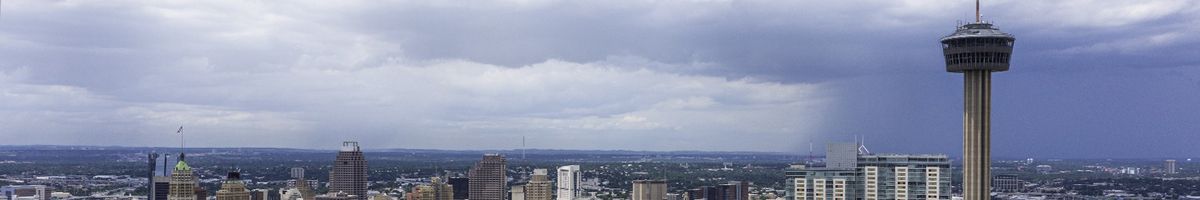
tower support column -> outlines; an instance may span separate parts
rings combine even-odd
[[[963,155],[963,194],[965,200],[990,200],[991,177],[990,170],[990,123],[991,71],[985,70],[964,71],[964,88]]]

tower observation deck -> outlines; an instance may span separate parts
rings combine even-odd
[[[991,177],[990,168],[990,136],[991,72],[1008,71],[1015,39],[1011,34],[1002,32],[990,23],[982,21],[979,17],[977,0],[976,22],[961,25],[951,34],[941,39],[947,72],[964,73],[963,152],[963,197],[967,200],[990,200]]]

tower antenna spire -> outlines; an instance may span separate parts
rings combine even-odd
[[[976,0],[976,11],[975,9],[976,22],[979,23],[981,22],[980,5],[980,0]]]
[[[180,152],[182,153],[184,150],[184,144],[185,144],[183,135],[182,130],[183,130],[183,126],[180,126],[178,130],[177,129],[177,134],[179,134],[180,138]]]

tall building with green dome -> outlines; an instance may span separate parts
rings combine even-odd
[[[168,200],[197,200],[195,195],[196,191],[197,181],[193,173],[192,168],[188,165],[184,159],[184,154],[181,153],[178,161],[174,168],[174,172],[172,173],[169,187]]]

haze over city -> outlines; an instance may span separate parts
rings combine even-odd
[[[184,126],[188,147],[273,147],[331,149],[342,140],[357,140],[366,149],[515,149],[525,137],[529,148],[554,149],[753,151],[805,153],[813,142],[819,150],[827,142],[850,142],[857,134],[873,149],[904,153],[962,154],[963,77],[946,71],[938,39],[954,30],[955,22],[974,18],[974,1],[530,1],[469,2],[249,1],[5,1],[0,4],[0,139],[0,145],[99,145],[177,147],[177,127]],[[983,16],[1018,38],[1010,71],[993,75],[991,132],[993,157],[1146,158],[1193,156],[1200,148],[1200,51],[1200,2],[1183,0],[1127,1],[1031,1],[997,0],[983,2]]]

